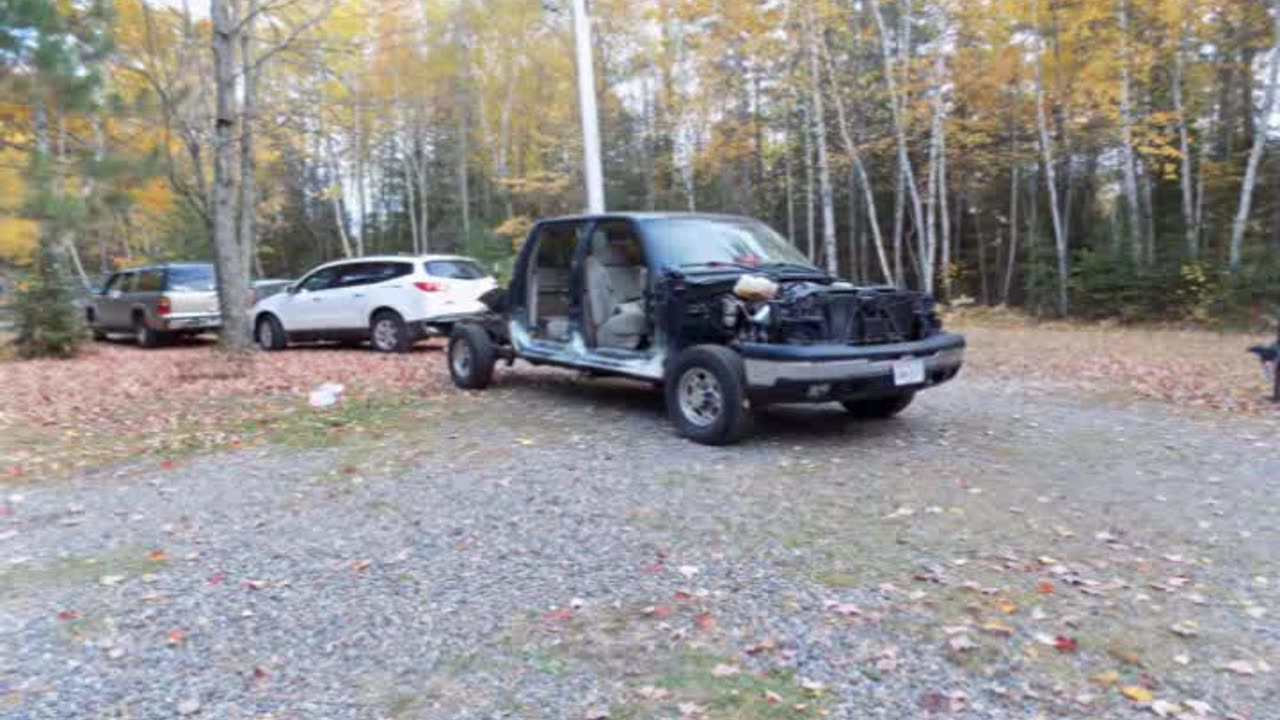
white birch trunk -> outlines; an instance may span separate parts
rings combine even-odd
[[[1257,179],[1258,170],[1272,127],[1271,117],[1275,105],[1277,82],[1280,77],[1280,9],[1273,8],[1273,41],[1275,45],[1272,49],[1259,126],[1255,133],[1240,197],[1239,208],[1233,224],[1229,253],[1229,268],[1233,274],[1242,269],[1243,241],[1252,210],[1252,199]]]
[[[827,144],[825,116],[820,77],[817,44],[819,40],[817,28],[812,13],[812,6],[809,4],[807,19],[809,42],[809,69],[815,138],[817,147],[820,196],[823,225],[823,251],[826,269],[830,275],[838,275],[838,251],[836,241],[836,235],[833,192]]]
[[[1123,184],[1134,264],[1142,265],[1145,259],[1145,233],[1140,217],[1140,203],[1135,166],[1136,161],[1133,143],[1132,97],[1129,43],[1129,23],[1128,0],[1120,0],[1118,16],[1120,26],[1121,78],[1120,119],[1121,123]]]
[[[1192,261],[1199,260],[1199,242],[1195,219],[1195,194],[1193,184],[1190,138],[1183,95],[1183,86],[1185,79],[1185,64],[1186,26],[1184,22],[1183,33],[1175,50],[1175,71],[1172,83],[1172,96],[1175,110],[1180,154],[1180,180],[1182,195],[1182,206],[1187,259]]]
[[[1052,140],[1049,134],[1042,64],[1043,47],[1039,47],[1035,63],[1035,78],[1038,131],[1045,170],[1045,175],[1057,256],[1058,281],[1057,296],[1057,309],[1060,314],[1065,315],[1069,312],[1068,284],[1069,280],[1069,263],[1067,239],[1064,233],[1056,182],[1055,163]],[[1033,25],[1038,31],[1038,0],[1033,0]]]

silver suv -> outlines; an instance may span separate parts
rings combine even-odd
[[[86,309],[87,320],[95,338],[102,341],[110,333],[131,332],[141,347],[154,347],[170,336],[198,334],[218,330],[221,325],[221,314],[216,289],[215,270],[211,264],[187,263],[173,263],[122,270],[111,277]]]

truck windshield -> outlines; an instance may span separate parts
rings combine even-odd
[[[782,266],[804,272],[821,273],[799,250],[778,233],[762,222],[746,218],[710,218],[688,217],[655,219],[644,222],[650,254],[658,267],[692,269],[700,266],[748,269]]]

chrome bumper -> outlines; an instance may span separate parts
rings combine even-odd
[[[785,361],[749,358],[744,360],[747,382],[752,388],[771,388],[786,382],[834,383],[893,376],[893,366],[898,360],[924,360],[926,377],[936,372],[957,369],[962,366],[964,359],[964,349],[949,349],[936,352],[930,355],[914,355],[908,354],[892,359],[858,359],[815,361]]]

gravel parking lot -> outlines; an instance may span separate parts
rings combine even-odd
[[[502,374],[492,391],[415,400],[367,426],[334,425],[319,443],[281,443],[161,462],[148,460],[81,473],[66,481],[11,485],[0,502],[0,716],[18,718],[732,718],[1091,717],[1280,718],[1280,461],[1273,420],[1180,411],[979,373],[923,396],[900,419],[875,425],[849,421],[836,406],[773,410],[760,417],[755,438],[740,447],[713,450],[674,438],[655,393],[639,385],[520,370]]]

